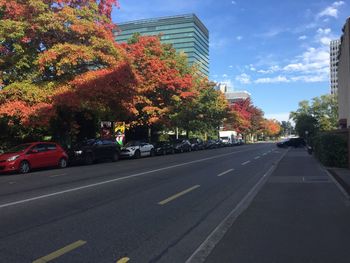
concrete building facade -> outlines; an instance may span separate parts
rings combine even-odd
[[[341,128],[345,128],[349,127],[350,123],[350,18],[348,18],[342,30],[343,34],[340,41],[339,59],[338,66],[338,96],[339,118],[339,124]]]
[[[188,15],[183,15],[140,20],[122,23],[117,24],[119,29],[114,32],[115,37],[117,42],[125,42],[135,33],[139,33],[142,35],[157,35],[161,34],[161,43],[170,43],[179,52],[183,52],[187,55],[189,63],[198,65],[200,72],[202,72],[204,76],[209,76],[209,31],[195,14],[186,14]]]
[[[228,84],[226,83],[217,83],[215,87],[215,90],[221,91],[225,96],[227,101],[228,101],[229,105],[231,105],[238,101],[243,100],[245,100],[251,97],[251,95],[249,92],[245,91],[230,91],[230,88]]]
[[[331,94],[336,95],[338,90],[338,61],[340,44],[340,40],[332,40],[330,43],[330,88]]]

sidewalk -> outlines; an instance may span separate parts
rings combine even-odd
[[[291,149],[282,161],[250,205],[238,218],[222,239],[213,250],[207,259],[207,263],[215,262],[264,263],[287,263],[291,262],[300,263],[322,263],[350,262],[350,202],[343,194],[315,159],[302,149]]]
[[[350,197],[350,170],[345,168],[327,168],[327,169],[333,176],[337,181],[343,188],[347,193]]]

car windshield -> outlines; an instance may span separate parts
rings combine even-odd
[[[30,146],[32,145],[30,144],[22,144],[11,148],[7,151],[4,152],[6,153],[17,153],[21,152],[25,150]]]
[[[78,143],[78,146],[90,146],[94,144],[97,140],[95,139],[89,139],[87,140],[86,140],[80,143]]]
[[[125,147],[129,147],[138,146],[140,145],[140,142],[136,141],[132,141],[128,142],[125,146]]]

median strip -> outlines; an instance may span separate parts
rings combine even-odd
[[[158,202],[159,205],[164,205],[184,195],[200,187],[200,185],[196,185],[192,187],[187,189],[172,196],[168,198],[163,200],[163,201]]]
[[[77,248],[86,244],[88,242],[81,240],[79,240],[75,242],[62,248],[47,255],[32,262],[35,263],[45,263],[53,260]]]
[[[234,171],[234,169],[230,169],[217,175],[219,177],[229,173],[232,171]]]

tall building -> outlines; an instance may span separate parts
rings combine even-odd
[[[337,95],[338,85],[338,58],[339,54],[340,40],[332,40],[330,43],[330,80],[331,94]]]
[[[229,105],[233,105],[236,102],[243,100],[245,100],[251,97],[251,95],[249,92],[245,91],[239,91],[233,90],[235,91],[229,91],[230,89],[229,85],[226,83],[217,83],[215,89],[216,90],[220,91],[225,95],[227,102],[228,100]]]
[[[341,37],[340,44],[339,54],[338,71],[338,103],[339,125],[343,128],[349,127],[350,123],[350,18],[348,18],[342,30],[343,33]]]
[[[162,34],[161,39],[161,43],[170,43],[178,52],[183,51],[187,56],[190,64],[197,64],[200,70],[205,76],[209,76],[209,32],[208,30],[195,14],[189,14],[185,15],[182,15],[167,17],[140,20],[122,23],[117,24],[119,29],[114,32],[115,37],[117,42],[125,42],[135,33],[139,33],[142,35],[157,35]]]

